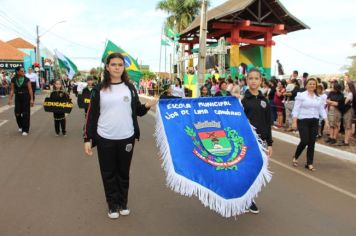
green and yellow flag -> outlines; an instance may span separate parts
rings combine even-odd
[[[104,52],[102,56],[102,62],[105,63],[107,56],[115,52],[121,53],[124,57],[124,59],[125,67],[131,79],[135,81],[138,85],[140,80],[140,79],[142,76],[142,72],[140,72],[140,69],[138,64],[136,60],[132,58],[129,54],[119,47],[112,42],[113,41],[108,40],[105,51]]]

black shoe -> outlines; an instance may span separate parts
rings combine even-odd
[[[253,213],[254,214],[258,214],[259,212],[259,210],[256,204],[254,203],[256,202],[252,202],[251,206],[249,208],[249,212]]]
[[[332,144],[336,144],[337,143],[336,139],[333,139],[329,142],[328,143],[332,145]]]
[[[343,141],[337,144],[339,146],[349,146],[349,143],[345,143],[345,141]]]
[[[329,136],[326,141],[325,139],[326,144],[327,143],[330,143],[333,139],[332,140]]]

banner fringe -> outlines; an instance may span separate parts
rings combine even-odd
[[[255,127],[251,126],[253,132],[255,136],[262,155],[263,163],[262,169],[255,181],[245,195],[239,198],[231,199],[225,199],[203,186],[190,180],[185,177],[180,175],[175,172],[171,156],[170,149],[160,113],[159,107],[157,104],[155,135],[156,143],[159,150],[162,161],[162,167],[166,174],[166,185],[174,191],[188,197],[197,196],[204,206],[208,207],[226,218],[236,216],[246,212],[263,187],[272,179],[272,173],[268,169],[268,158],[265,152],[266,148],[263,144],[263,142],[259,137],[255,131]]]

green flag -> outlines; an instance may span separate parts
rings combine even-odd
[[[55,52],[59,67],[66,70],[68,78],[71,80],[78,71],[77,67],[69,58],[65,56],[57,50],[55,48]]]
[[[164,46],[170,46],[169,42],[167,42],[169,41],[165,39],[161,39],[161,45]]]
[[[128,73],[131,79],[135,81],[138,85],[141,77],[142,77],[142,73],[140,71],[137,61],[126,52],[122,49],[113,43],[112,41],[108,40],[105,51],[104,52],[102,56],[102,62],[105,63],[107,56],[111,54],[112,53],[117,53],[115,52],[121,53],[124,57],[125,62],[124,60],[126,70]]]
[[[173,28],[166,27],[165,30],[165,35],[168,37],[173,38],[179,36],[177,37],[181,36],[172,29]]]

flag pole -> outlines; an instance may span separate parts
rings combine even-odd
[[[106,38],[104,46],[104,54],[108,43],[108,38]],[[105,67],[104,69],[105,65],[105,64],[106,63],[101,60],[99,67],[103,66],[103,70],[105,70]],[[102,75],[103,71],[98,77],[99,77],[98,79],[99,81],[98,80],[98,84],[100,80],[100,82],[101,82],[103,78],[102,79]]]
[[[160,46],[159,64],[158,79],[157,83],[157,87],[158,91],[157,92],[159,96],[160,80],[161,66],[162,50],[162,41],[164,26],[164,25],[163,23],[161,31]]]

